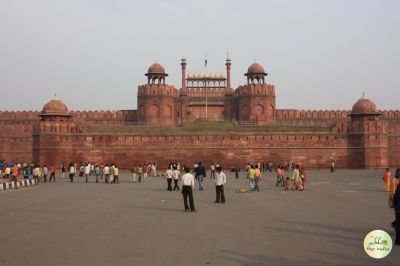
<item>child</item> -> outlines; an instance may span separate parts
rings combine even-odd
[[[288,191],[290,190],[291,182],[290,183],[290,178],[288,177],[286,177],[285,186],[285,190]]]

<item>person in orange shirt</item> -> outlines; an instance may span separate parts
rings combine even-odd
[[[259,183],[261,180],[261,172],[258,165],[256,165],[255,168],[254,174],[254,178],[255,184],[254,191],[260,191],[259,187]]]
[[[385,191],[388,192],[390,191],[391,179],[391,175],[390,168],[386,168],[386,171],[384,173],[383,179],[385,182]]]
[[[19,176],[18,170],[18,166],[16,165],[15,164],[12,168],[12,176],[13,180],[18,181],[18,174]]]

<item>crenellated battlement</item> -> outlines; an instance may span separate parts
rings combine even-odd
[[[279,109],[277,110],[276,111],[276,119],[281,120],[285,120],[285,119],[289,120],[298,119],[324,119],[345,120],[349,120],[349,116],[351,112],[352,111],[342,110],[306,110],[284,109]]]
[[[178,90],[173,86],[172,86],[165,84],[144,84],[146,85],[142,85],[138,86],[138,95],[139,97],[144,96],[157,96],[161,95],[164,96],[177,97],[178,95]]]
[[[0,120],[38,120],[39,111],[0,111]]]
[[[263,84],[259,83],[261,84],[250,84],[239,86],[234,92],[235,95],[240,97],[241,96],[260,95],[276,96],[275,95],[275,86],[273,85],[267,84]]]

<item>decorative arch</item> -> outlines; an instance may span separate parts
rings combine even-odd
[[[150,117],[159,117],[160,115],[160,109],[158,105],[154,104],[152,105],[150,105],[149,109],[149,113]]]
[[[264,106],[261,104],[259,103],[255,105],[253,109],[253,114],[259,116],[263,115],[264,113]]]
[[[167,104],[164,108],[164,116],[167,117],[171,117],[172,115],[172,108],[171,106]]]

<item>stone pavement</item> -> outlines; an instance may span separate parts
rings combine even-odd
[[[231,173],[225,189],[227,204],[216,204],[213,180],[205,179],[205,190],[193,193],[198,213],[184,213],[181,192],[166,192],[166,182],[161,178],[152,178],[144,183],[130,183],[128,174],[121,175],[121,184],[95,184],[93,176],[90,184],[86,184],[81,177],[74,183],[58,178],[56,183],[47,183],[25,190],[11,190],[0,193],[0,216],[2,232],[0,238],[0,265],[241,265],[400,265],[400,247],[395,247],[389,256],[380,260],[369,258],[363,250],[363,239],[368,232],[377,229],[386,230],[395,239],[390,223],[394,218],[393,210],[387,208],[387,195],[383,190],[382,171],[339,170],[332,174],[327,171],[310,171],[305,192],[284,191],[274,186],[275,176],[270,174],[261,182],[261,192],[235,193],[236,188],[246,187],[246,179],[235,180]]]

